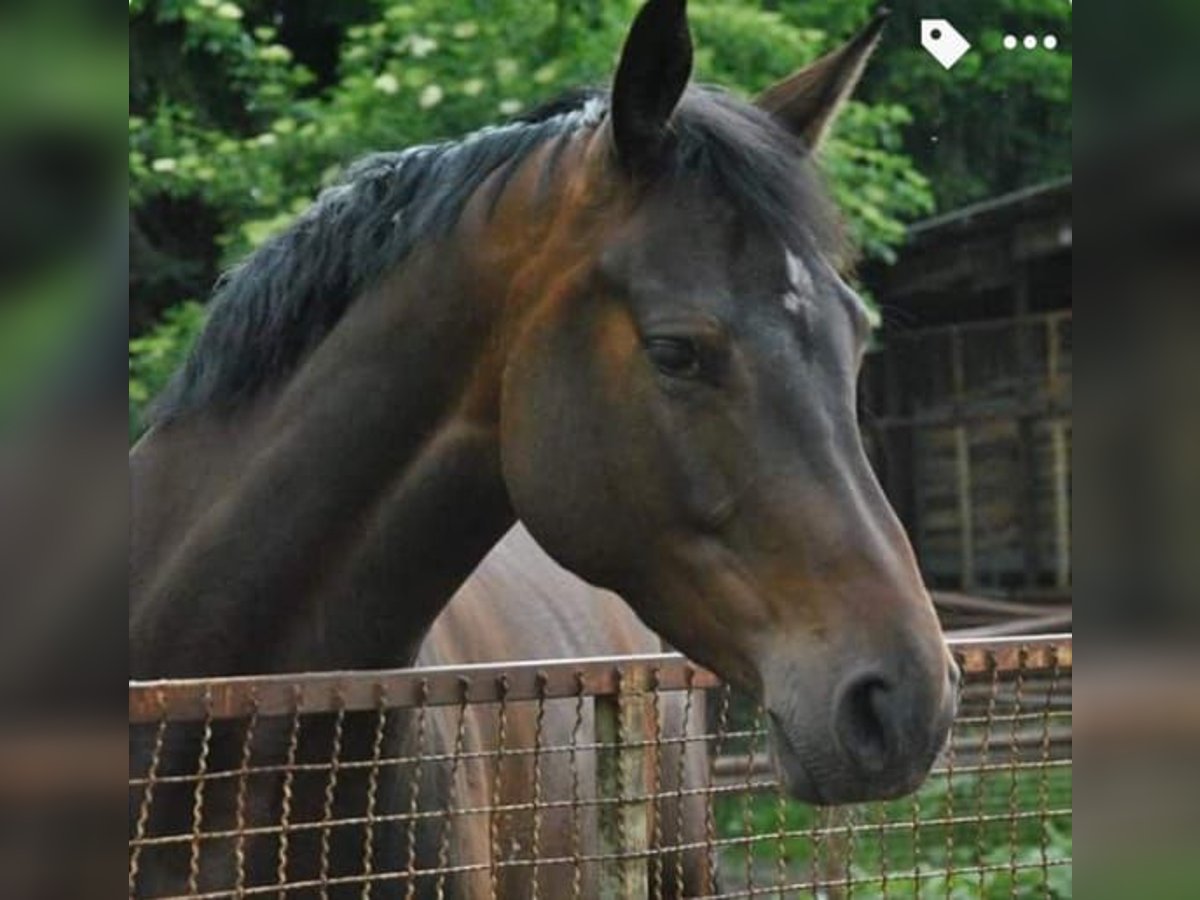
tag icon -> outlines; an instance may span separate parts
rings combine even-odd
[[[951,69],[971,47],[970,42],[945,19],[922,19],[920,24],[921,46],[947,70]]]

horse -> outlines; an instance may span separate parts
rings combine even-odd
[[[133,678],[401,666],[412,662],[432,622],[489,549],[518,519],[555,561],[587,582],[617,593],[662,639],[763,703],[780,778],[793,797],[824,805],[900,796],[921,783],[949,732],[958,677],[910,545],[866,459],[855,417],[855,381],[871,327],[864,303],[841,276],[846,242],[813,160],[878,41],[883,19],[750,101],[691,83],[692,47],[685,0],[647,0],[633,19],[610,90],[579,92],[510,123],[455,141],[370,156],[221,281],[193,351],[158,405],[152,428],[131,452],[130,665]],[[347,721],[344,745],[365,754],[372,738],[368,722]],[[360,862],[352,843],[333,849],[333,870],[350,871]],[[320,791],[298,786],[296,806],[321,805]],[[299,757],[322,753],[316,738],[300,742]],[[315,860],[293,858],[296,872],[315,871]]]
[[[590,747],[598,739],[591,707],[572,700],[546,700],[541,712],[531,703],[513,705],[505,714],[503,748],[509,753],[501,763],[490,757],[469,757],[451,769],[427,767],[422,810],[469,809],[486,809],[497,799],[505,805],[529,804],[537,796],[544,809],[455,818],[449,828],[438,818],[421,819],[414,868],[427,871],[456,865],[465,872],[445,878],[448,897],[490,897],[492,872],[488,866],[494,852],[511,861],[538,858],[562,860],[598,851],[596,757]],[[556,565],[518,525],[495,547],[438,618],[417,656],[418,665],[443,666],[465,663],[655,653],[664,649],[660,640],[617,596],[593,588]],[[660,796],[649,808],[652,858],[646,896],[662,898],[702,896],[713,893],[715,881],[704,849],[708,768],[704,699],[697,691],[688,702],[679,692],[663,693],[646,714],[659,716],[657,731],[666,740],[661,747],[644,750],[645,792]],[[407,729],[405,755],[453,754],[457,742],[465,753],[495,750],[500,744],[498,710],[469,705],[460,731],[459,712],[441,709],[428,712],[422,748],[414,728]],[[504,867],[497,881],[498,897],[597,897],[599,873],[594,862]],[[436,892],[436,874],[419,879]],[[692,792],[678,800],[672,796],[679,789]],[[682,854],[670,848],[689,846]],[[532,750],[541,752],[536,765]]]
[[[506,709],[502,742],[497,708],[483,705],[390,712],[387,744],[400,759],[446,758],[450,763],[398,766],[386,780],[372,810],[381,821],[368,833],[358,823],[367,812],[369,775],[361,766],[339,772],[337,791],[353,825],[318,828],[326,811],[311,804],[291,810],[287,856],[319,860],[326,831],[331,848],[351,842],[358,858],[369,852],[376,894],[395,887],[415,896],[489,897],[495,861],[511,863],[498,869],[498,897],[597,897],[599,872],[593,862],[510,865],[533,858],[565,860],[598,851],[596,731],[592,707],[571,699],[513,704]],[[414,662],[420,666],[657,653],[664,649],[659,638],[616,596],[590,586],[555,564],[519,524],[489,553],[435,621]],[[707,810],[703,790],[708,782],[704,699],[697,691],[691,698],[664,692],[646,713],[657,716],[662,748],[646,748],[643,769],[651,779],[642,788],[659,796],[649,807],[656,854],[647,895],[665,899],[709,895],[716,881],[703,848]],[[277,878],[281,844],[276,833],[253,834],[279,823],[284,774],[249,776],[243,795],[241,830],[251,832],[240,849],[245,867],[239,877],[237,843],[230,840],[205,842],[198,863],[197,885],[211,891],[269,886]],[[143,849],[132,893],[154,897],[191,877],[191,846]],[[149,834],[186,834],[193,824],[195,789],[188,782],[157,786]],[[227,778],[207,785],[202,828],[208,832],[238,829],[238,788]],[[242,764],[242,728],[216,725],[206,768],[210,774],[236,772]],[[282,764],[278,732],[289,724],[260,722],[250,740],[250,761],[259,767]],[[323,796],[327,772],[293,775],[293,795]],[[332,746],[329,718],[314,717],[302,727],[319,729],[322,752],[305,757],[311,763],[328,762]],[[490,809],[493,804],[524,807],[511,812],[455,815],[448,823],[440,813]],[[363,762],[372,758],[343,747],[339,762]],[[361,884],[331,887],[333,895],[360,896]],[[366,865],[356,872],[331,871],[332,876],[364,876]],[[536,814],[529,806],[536,796],[543,806]],[[501,745],[507,754],[501,762],[495,755]],[[191,734],[173,739],[195,744]],[[131,798],[140,809],[141,794]]]

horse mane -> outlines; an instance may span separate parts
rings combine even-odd
[[[489,126],[462,139],[370,155],[350,166],[338,182],[322,191],[310,208],[219,279],[209,303],[208,318],[185,362],[151,409],[151,421],[162,423],[200,409],[231,411],[292,372],[309,352],[335,327],[355,298],[404,260],[419,242],[447,235],[454,227],[469,199],[496,173],[494,201],[530,154],[548,141],[564,142],[571,133],[600,124],[608,110],[608,94],[600,90],[576,89],[504,125]],[[660,178],[697,177],[732,204],[746,221],[768,229],[790,245],[840,256],[843,244],[840,224],[811,165],[796,142],[765,113],[715,88],[689,87],[675,113],[673,150]],[[562,154],[549,153],[543,180],[551,178]]]

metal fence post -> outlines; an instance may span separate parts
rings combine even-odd
[[[646,796],[646,748],[644,744],[647,733],[644,673],[636,671],[631,675],[618,673],[619,693],[595,697],[595,724],[598,747],[597,763],[598,795],[600,799],[617,801],[601,807],[599,835],[601,855],[617,857],[600,864],[600,897],[615,900],[646,898],[648,893],[649,810]]]

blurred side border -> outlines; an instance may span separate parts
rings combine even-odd
[[[1077,39],[1086,49],[1077,56],[1075,102],[1076,266],[1076,341],[1075,546],[1076,626],[1083,634],[1075,680],[1076,738],[1075,796],[1076,882],[1083,897],[1195,897],[1200,888],[1194,849],[1200,836],[1200,773],[1194,763],[1200,750],[1200,256],[1200,18],[1200,6],[1187,0],[1151,0],[1135,6],[1114,2],[1085,2],[1075,11]]]
[[[114,896],[122,892],[126,739],[122,710],[126,665],[125,535],[127,518],[126,329],[127,240],[125,175],[128,59],[124,9],[108,4],[45,0],[0,5],[0,896],[30,898]]]

